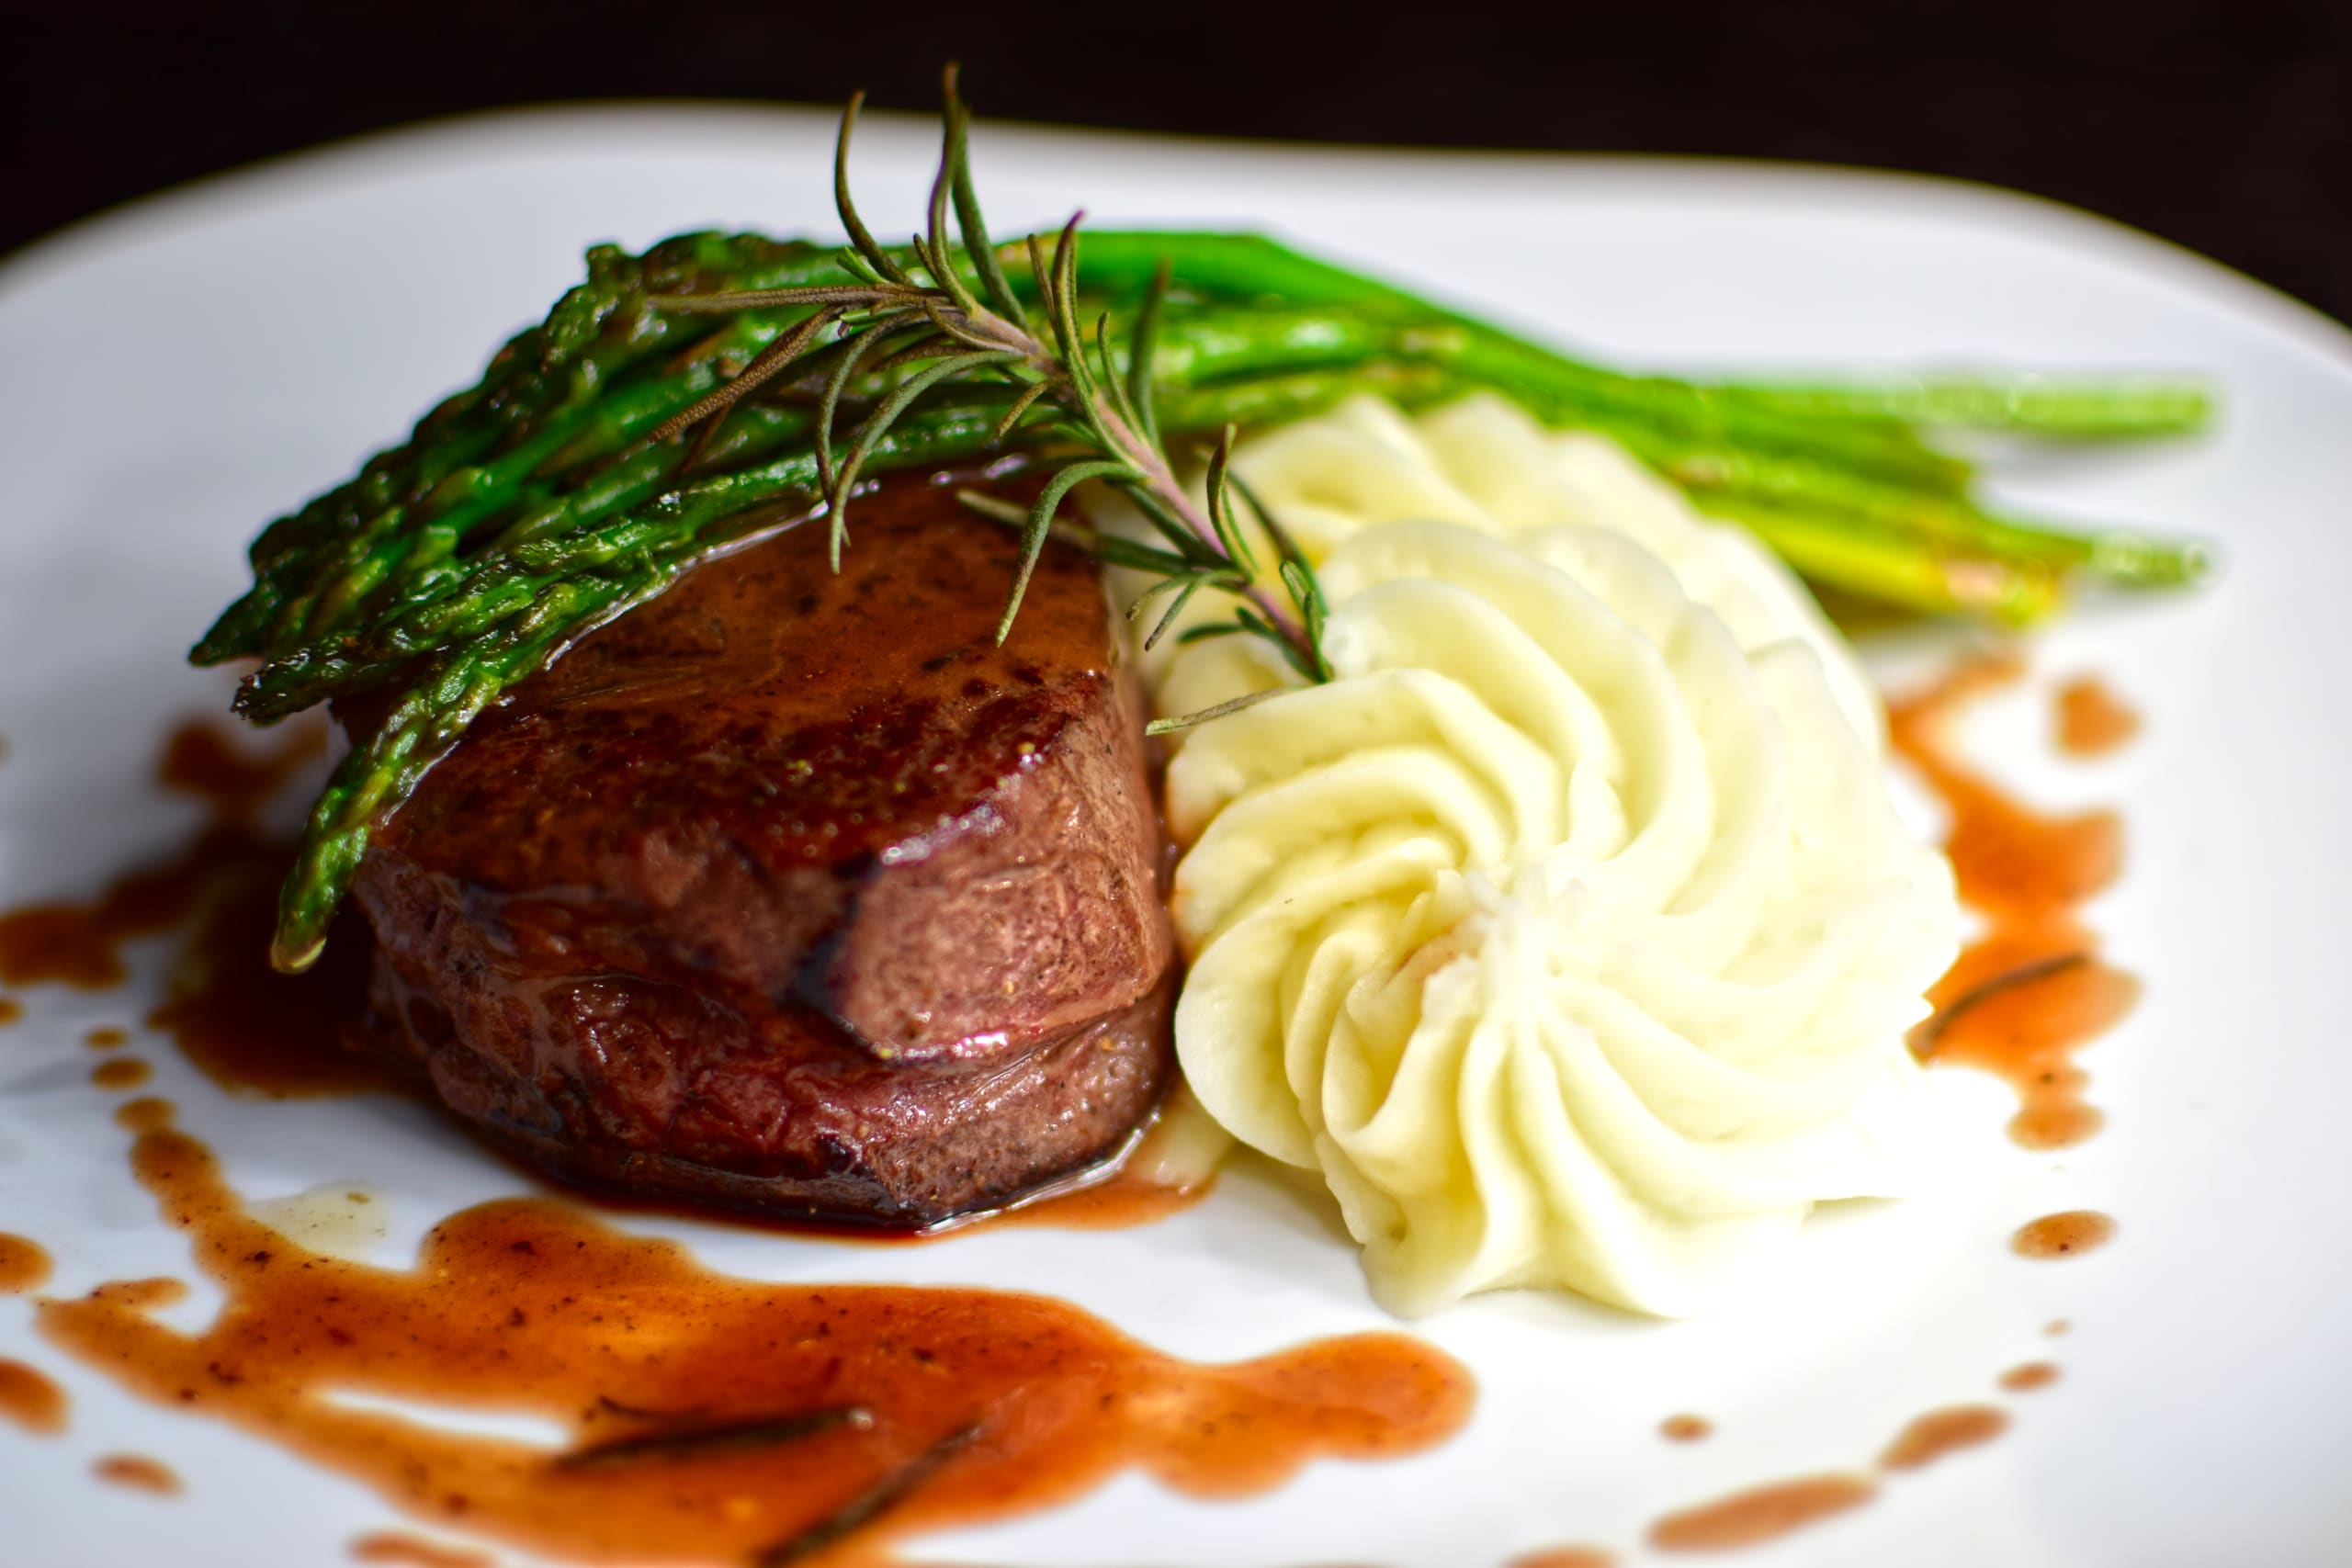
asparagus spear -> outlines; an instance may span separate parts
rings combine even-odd
[[[2201,563],[2194,550],[2120,530],[2084,536],[1986,513],[1966,498],[1967,465],[1921,441],[1914,423],[1935,418],[2086,437],[2152,434],[2193,425],[2205,407],[2180,383],[2026,385],[1955,379],[1861,386],[1702,385],[1586,366],[1492,325],[1251,235],[1111,233],[1069,245],[1017,284],[988,241],[967,186],[943,175],[930,238],[893,251],[876,245],[843,203],[854,255],[753,235],[684,234],[634,258],[606,245],[589,253],[587,279],[498,354],[480,382],[426,414],[409,442],[264,533],[252,549],[254,582],[193,651],[198,662],[259,656],[239,708],[264,722],[342,694],[398,685],[390,717],[346,758],[321,799],[283,900],[276,961],[291,969],[309,964],[370,832],[489,704],[586,632],[658,593],[698,559],[850,492],[826,434],[841,406],[865,420],[851,462],[872,471],[948,463],[991,450],[1091,445],[1143,454],[1137,434],[1191,434],[1294,417],[1366,389],[1417,405],[1480,387],[1507,392],[1549,421],[1606,431],[1721,515],[1744,523],[1816,580],[1906,606],[2030,618],[2052,605],[2067,575],[2086,570],[2141,584],[2189,580]],[[1224,523],[1137,559],[1233,592]],[[918,304],[948,345],[859,357],[915,321]],[[1131,354],[1113,349],[1108,319],[1086,344],[1075,303],[1081,295],[1135,329]],[[1073,468],[1051,493],[1092,468],[1168,479],[1157,457]],[[1305,561],[1286,562],[1309,627],[1320,599]],[[739,394],[789,359],[796,376],[751,401]],[[1051,317],[1057,359],[1023,324],[1033,307]],[[1064,376],[1059,409],[1036,404],[1039,374]],[[942,235],[951,194],[968,243],[959,250]],[[719,417],[689,444],[676,428],[716,407]],[[681,307],[719,294],[718,324]],[[961,127],[951,104],[950,174]],[[1163,268],[1178,291],[1159,308]]]
[[[336,634],[370,604],[417,592],[481,521],[514,504],[535,478],[543,491],[584,459],[602,458],[711,389],[729,364],[738,365],[799,319],[792,312],[740,320],[695,348],[678,370],[619,395],[558,405],[532,429],[526,406],[546,407],[546,377],[532,384],[539,401],[516,397],[500,368],[530,356],[529,333],[500,357],[483,389],[427,417],[404,473],[390,466],[369,478],[416,497],[345,525],[342,539],[322,549],[278,551],[251,593],[198,649],[206,660],[264,651],[253,624],[269,613],[274,644]],[[1643,432],[1645,450],[1733,449],[1759,436],[1756,418],[1704,389],[1593,370],[1250,236],[1179,236],[1175,265],[1190,288],[1263,299],[1269,288],[1290,288],[1326,307],[1318,311],[1195,313],[1170,322],[1169,354],[1179,378],[1250,368],[1294,369],[1405,358],[1442,363],[1469,383],[1504,389],[1555,422]],[[1858,389],[1864,414],[1767,422],[1761,451],[1927,490],[1949,490],[1959,466],[1922,449],[1905,431],[1893,442],[1877,394]],[[587,381],[608,381],[671,333],[647,324],[660,313],[625,310],[610,281],[624,270],[602,251],[592,256],[592,286],[567,297],[540,334],[539,359],[582,367]],[[636,276],[713,288],[804,283],[832,265],[808,247],[696,234],[658,246]],[[2184,405],[2177,388],[2153,402],[2134,392],[2098,415],[2107,431],[2150,428],[2125,417],[2125,404],[2177,424]],[[1109,256],[1080,272],[1115,283],[1131,272],[1142,246],[1169,236],[1107,235]],[[2068,427],[2088,428],[2096,413],[2093,391],[2075,389]],[[576,317],[596,312],[619,328],[583,346]],[[492,461],[470,463],[486,439],[503,423],[511,445]],[[1938,405],[1951,411],[1967,401],[1948,383]],[[299,570],[311,581],[307,591],[288,582]],[[552,351],[571,341],[570,360]]]
[[[586,411],[563,410],[494,462],[459,469],[440,483],[441,512],[407,515],[397,506],[312,560],[312,583],[282,615],[277,652],[249,695],[246,711],[258,718],[286,712],[278,665],[315,672],[356,638],[382,646],[374,663],[419,652],[418,629],[443,625],[426,610],[481,571],[455,557],[470,530],[529,496],[535,475],[565,479],[568,470],[627,446],[709,388],[713,355],[705,351],[677,373],[614,392]],[[1227,308],[1182,314],[1165,325],[1156,382],[1162,396],[1179,396],[1173,429],[1185,432],[1295,415],[1303,375],[1340,370],[1412,402],[1485,383],[1458,355],[1459,338],[1324,311],[1250,311]],[[1613,409],[1586,410],[1573,422],[1611,433],[1688,488],[1850,515],[1870,525],[1892,525],[1952,547],[2018,550],[2064,569],[2091,564],[2150,581],[2178,580],[2193,569],[2188,557],[2146,541],[2086,538],[1999,523],[1933,488],[1920,492],[1849,473],[1817,458],[1782,457],[1695,441]],[[643,446],[565,491],[559,488],[506,525],[492,547],[520,538],[559,537],[646,500],[674,469],[673,448]],[[753,408],[741,413],[709,459],[722,465],[763,453],[806,426],[783,411]],[[745,333],[726,344],[740,358]],[[1326,401],[1340,389],[1322,386],[1316,394]],[[565,444],[570,462],[557,462],[556,444]]]
[[[1812,416],[1879,415],[1907,423],[1986,429],[2058,439],[2096,440],[2150,438],[2190,434],[2205,426],[2213,412],[2211,390],[2201,378],[2180,375],[2143,374],[2088,379],[1996,373],[1986,375],[1948,373],[1863,382],[1812,383],[1726,383],[1719,390],[1790,413]]]
[[[1179,281],[1220,298],[1329,307],[1458,334],[1453,344],[1439,345],[1470,376],[1524,402],[1540,414],[1563,421],[1577,413],[1609,410],[1693,437],[1703,436],[1793,452],[1828,455],[1885,477],[1951,487],[1966,483],[1967,465],[1918,443],[1908,430],[1881,419],[1856,419],[1833,410],[1815,418],[1786,414],[1754,399],[1723,397],[1702,386],[1661,377],[1636,377],[1586,365],[1474,317],[1431,304],[1394,287],[1290,250],[1262,236],[1244,234],[1121,232],[1090,234],[1083,281],[1114,293],[1123,291],[1163,253],[1172,259]]]

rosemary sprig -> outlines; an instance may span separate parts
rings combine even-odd
[[[879,244],[849,201],[846,135],[834,166],[849,248],[740,233],[683,233],[633,256],[607,244],[588,251],[586,279],[498,353],[478,382],[424,415],[407,440],[262,533],[250,550],[254,581],[192,650],[198,664],[253,658],[236,708],[262,724],[333,698],[379,692],[387,717],[356,741],[316,805],[282,899],[273,962],[289,970],[311,964],[371,836],[488,706],[600,626],[653,597],[713,554],[821,512],[840,542],[862,477],[1022,452],[1053,474],[1052,504],[1012,512],[1028,558],[1052,536],[1158,580],[1132,610],[1151,639],[1248,635],[1267,640],[1304,680],[1320,676],[1322,601],[1309,565],[1225,470],[1198,502],[1176,486],[1169,451],[1229,450],[1228,431],[1301,418],[1363,392],[1418,409],[1480,389],[1509,396],[1547,423],[1612,435],[1718,516],[1743,523],[1816,583],[1915,612],[2030,620],[2083,581],[2154,588],[2193,581],[2206,567],[2200,547],[2122,527],[2079,533],[1987,511],[1969,494],[1970,464],[1924,441],[1918,422],[1976,423],[2045,437],[2109,439],[2177,433],[2206,416],[2201,386],[2174,378],[2079,381],[2000,376],[1829,384],[1702,384],[1590,365],[1385,283],[1249,234],[1089,231],[1082,261],[1075,231],[994,244],[971,186],[963,107],[950,83],[948,140],[923,233],[904,246]],[[1102,536],[1059,507],[1090,478],[1129,495],[1151,529],[1142,540]],[[1230,603],[1231,614],[1173,632],[1204,592]]]
[[[980,1435],[982,1425],[978,1420],[946,1435],[831,1513],[808,1527],[753,1553],[752,1568],[781,1568],[811,1557],[896,1507]]]
[[[1044,331],[1036,330],[992,247],[970,173],[967,112],[951,64],[944,73],[944,143],[925,231],[912,238],[912,266],[879,244],[857,210],[849,185],[848,154],[864,94],[849,99],[835,149],[835,204],[852,246],[838,258],[846,281],[752,290],[654,295],[647,302],[656,311],[720,313],[802,309],[810,312],[727,382],[652,431],[656,442],[706,423],[704,445],[732,409],[755,390],[822,349],[838,354],[820,396],[814,436],[836,570],[848,536],[849,505],[874,451],[927,393],[952,381],[995,381],[1015,389],[994,432],[999,440],[1035,426],[1053,444],[1051,473],[1020,523],[1022,556],[995,632],[1000,644],[1009,636],[1034,570],[1070,491],[1087,482],[1103,483],[1130,500],[1161,539],[1156,547],[1113,541],[1081,525],[1058,534],[1102,558],[1159,577],[1130,608],[1131,618],[1159,598],[1168,602],[1145,646],[1151,647],[1203,590],[1237,600],[1228,627],[1267,640],[1305,681],[1320,682],[1330,673],[1319,644],[1324,603],[1309,561],[1285,542],[1275,577],[1282,591],[1263,585],[1235,507],[1229,466],[1235,426],[1226,423],[1207,463],[1204,504],[1194,503],[1161,441],[1154,408],[1154,354],[1170,270],[1155,266],[1128,333],[1124,366],[1114,350],[1107,310],[1084,330],[1079,309],[1079,214],[1050,242],[1033,234],[1023,243]],[[844,391],[862,376],[894,370],[903,375],[845,436],[837,426]],[[978,510],[1007,522],[1000,507],[980,503]]]
[[[2004,993],[2087,965],[2092,962],[2092,953],[2076,950],[2030,961],[1989,977],[1946,1004],[1912,1032],[1910,1048],[1921,1057],[1929,1057],[1946,1032],[1961,1018]]]
[[[874,1425],[873,1414],[863,1406],[844,1405],[791,1414],[703,1425],[678,1425],[559,1453],[549,1462],[558,1470],[598,1469],[650,1459],[685,1459],[763,1450],[841,1429],[867,1430]]]

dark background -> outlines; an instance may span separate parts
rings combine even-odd
[[[138,194],[276,152],[428,117],[532,101],[674,96],[834,101],[862,85],[882,107],[933,107],[938,62],[960,57],[978,110],[1004,118],[1284,139],[1785,157],[1927,171],[2012,186],[2100,211],[2213,255],[2344,319],[2352,321],[2352,0],[2145,0],[2131,6],[2013,0],[1824,5],[1670,0],[1637,4],[1255,6],[894,5],[869,0],[704,0],[695,4],[355,3],[22,6],[0,56],[0,251]]]

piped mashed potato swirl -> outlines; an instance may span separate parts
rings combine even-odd
[[[1182,847],[1172,908],[1191,966],[1177,1013],[1177,1050],[1201,1103],[1241,1141],[1328,1179],[1384,1305],[1410,1316],[1498,1286],[1555,1285],[1662,1315],[1702,1311],[1822,1200],[1900,1193],[1911,1184],[1920,1074],[1903,1040],[1958,945],[1951,871],[1898,820],[1883,771],[1883,716],[1860,669],[1799,584],[1745,533],[1699,518],[1679,494],[1600,437],[1545,432],[1512,406],[1482,397],[1412,420],[1366,399],[1245,445],[1236,466],[1317,563],[1332,608],[1325,643],[1336,676],[1185,732],[1167,774],[1167,813]],[[1146,663],[1162,712],[1180,714],[1290,681],[1253,638],[1163,645]]]

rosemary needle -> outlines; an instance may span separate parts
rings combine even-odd
[[[1911,1043],[1914,1051],[1923,1055],[1931,1054],[1936,1044],[1959,1018],[2004,993],[2090,964],[2091,953],[2076,951],[2026,963],[1985,979],[1942,1008],[1916,1030]]]
[[[1607,434],[1689,491],[1702,510],[1747,526],[1815,582],[1903,609],[2023,621],[2051,612],[2079,580],[2154,588],[2195,581],[2207,565],[2200,547],[2122,528],[2083,534],[1987,512],[1969,495],[1970,465],[1921,439],[1921,423],[1960,423],[2071,439],[2135,438],[2196,429],[2211,411],[2202,384],[2176,377],[2066,381],[1951,376],[1858,384],[1708,384],[1590,366],[1384,283],[1248,234],[1057,231],[998,244],[986,228],[968,167],[968,116],[949,71],[943,154],[924,231],[903,246],[882,246],[855,211],[846,162],[857,103],[846,113],[834,173],[847,249],[749,234],[682,234],[635,256],[605,244],[587,253],[587,278],[496,355],[479,382],[424,415],[408,441],[263,532],[250,549],[254,581],[191,651],[198,664],[254,659],[237,709],[263,724],[334,698],[377,692],[387,718],[347,754],[315,806],[282,897],[272,961],[288,971],[309,966],[373,834],[485,709],[586,633],[659,594],[701,560],[781,521],[823,510],[839,545],[862,477],[1023,451],[1048,473],[1037,503],[1018,520],[1024,562],[1056,536],[1162,579],[1172,602],[1205,594],[1231,609],[1187,632],[1264,638],[1305,682],[1326,678],[1320,588],[1295,550],[1253,571],[1221,482],[1194,502],[1164,444],[1301,416],[1367,390],[1414,407],[1483,388],[1513,398],[1546,423]],[[1073,489],[1089,481],[1125,492],[1155,532],[1147,541],[1113,540],[1058,513]],[[1009,633],[1020,605],[1016,585],[999,623]]]
[[[753,1451],[791,1443],[839,1429],[869,1430],[873,1425],[873,1414],[863,1406],[848,1405],[789,1415],[655,1431],[607,1441],[558,1454],[551,1462],[555,1468],[568,1470],[599,1468],[650,1459],[687,1459]]]
[[[814,1554],[860,1529],[897,1506],[979,1436],[982,1424],[975,1422],[954,1431],[816,1523],[756,1552],[752,1559],[753,1568],[781,1568]]]

